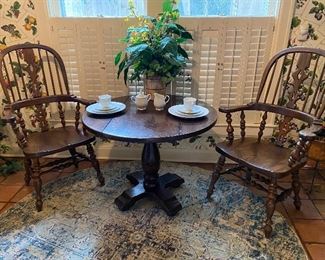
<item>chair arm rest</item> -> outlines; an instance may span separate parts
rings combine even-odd
[[[79,98],[73,95],[71,97],[73,101],[78,102],[86,106],[90,105],[94,103],[96,103],[96,101],[94,100],[88,100],[83,98]]]
[[[250,103],[248,104],[239,106],[223,107],[219,107],[219,111],[223,113],[231,113],[245,110],[249,110],[252,109],[252,108],[255,103]]]
[[[299,132],[299,137],[305,140],[306,141],[311,141],[318,137],[320,133],[324,131],[324,127],[321,120],[315,120],[311,126],[300,131]]]
[[[6,123],[12,123],[16,121],[16,117],[15,116],[12,112],[11,106],[6,105],[4,108],[2,120]]]
[[[299,140],[294,150],[292,151],[288,160],[288,165],[291,167],[302,160],[306,156],[306,152],[307,152],[311,141],[315,140],[318,136],[317,133],[322,130],[323,126],[322,125],[322,121],[320,120],[315,120],[311,126],[300,131],[299,132]]]

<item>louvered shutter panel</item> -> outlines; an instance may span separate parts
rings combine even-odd
[[[188,66],[170,87],[168,91],[174,94],[186,96],[194,96],[216,107],[245,104],[255,99],[265,63],[268,61],[273,37],[273,26],[275,21],[273,17],[257,18],[184,18],[180,21],[193,35],[194,39],[183,46],[187,51],[189,56]],[[127,94],[134,95],[143,87],[143,82],[129,82],[129,88],[125,87],[122,79],[116,80],[116,66],[114,66],[114,56],[126,46],[119,41],[125,34],[128,24],[121,19],[87,19],[51,19],[54,30],[53,36],[58,49],[62,55],[67,67],[70,85],[75,93],[79,92],[81,96],[88,98],[95,99],[102,93],[111,93],[114,97]],[[256,117],[247,116],[247,122],[255,123]],[[217,123],[223,123],[220,119]]]
[[[54,31],[52,38],[56,48],[62,56],[67,69],[69,81],[73,83],[70,87],[73,93],[88,99],[97,99],[98,95],[108,93],[115,97],[127,94],[128,90],[124,85],[122,80],[117,80],[116,77],[117,68],[114,64],[114,57],[125,46],[119,40],[125,32],[126,26],[122,19],[94,19],[68,19],[51,19],[52,27]],[[76,71],[78,74],[74,74]]]
[[[128,87],[124,85],[123,74],[122,72],[119,79],[117,79],[117,75],[118,67],[114,65],[114,60],[117,53],[125,48],[125,44],[120,41],[125,36],[128,24],[121,18],[118,19],[110,19],[109,26],[107,21],[105,19],[101,20],[99,28],[102,29],[101,32],[103,41],[101,46],[103,53],[102,64],[105,69],[101,71],[103,75],[103,80],[102,84],[107,87],[107,89],[112,96],[116,97],[128,94]]]
[[[81,90],[82,96],[87,98],[96,100],[99,94],[100,95],[108,92],[107,87],[103,83],[103,79],[101,70],[103,65],[102,62],[102,51],[100,47],[102,42],[100,29],[98,31],[98,23],[96,20],[95,24],[88,23],[88,20],[78,19],[79,20],[75,25],[77,28],[78,33],[79,51],[78,50],[79,58],[80,72]]]
[[[168,91],[173,94],[175,95],[184,96],[195,96],[195,83],[193,80],[193,63],[194,55],[195,55],[194,51],[196,48],[196,44],[195,40],[196,36],[196,28],[195,23],[192,22],[192,23],[187,20],[189,19],[181,19],[180,23],[191,33],[193,38],[194,38],[194,41],[190,40],[189,39],[186,43],[182,44],[182,48],[186,51],[188,55],[188,59],[186,62],[186,67],[182,70],[180,74],[171,85],[169,90]]]
[[[218,54],[219,34],[218,30],[203,30],[201,35],[200,42],[200,56],[198,61],[199,65],[199,71],[198,98],[214,106],[215,97],[216,81],[217,74],[218,64],[219,63],[217,55]]]
[[[254,101],[257,95],[257,93],[264,69],[264,66],[268,60],[270,53],[270,43],[272,40],[272,36],[273,22],[269,20],[265,19],[265,23],[254,23],[251,27],[249,31],[247,59],[246,74],[244,78],[244,82],[245,84],[242,92],[243,100],[242,100],[244,104]]]
[[[78,52],[79,52],[77,44],[78,40],[76,28],[73,24],[70,24],[61,19],[55,19],[51,19],[52,23],[52,39],[54,42],[54,49],[59,52],[63,60],[65,65],[68,78],[69,88],[71,93],[75,95],[80,96],[80,81],[79,77],[80,77],[79,65]]]

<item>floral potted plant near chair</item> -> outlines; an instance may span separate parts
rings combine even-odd
[[[192,36],[184,27],[177,23],[179,16],[179,10],[175,8],[176,4],[176,0],[165,0],[163,3],[163,12],[156,17],[146,17],[137,15],[133,1],[131,0],[129,4],[131,16],[137,19],[139,25],[131,26],[127,29],[127,36],[121,40],[127,44],[126,48],[118,53],[115,58],[115,65],[118,65],[118,78],[123,71],[125,85],[128,81],[139,80],[144,79],[145,91],[148,94],[158,93],[165,94],[166,86],[179,75],[182,69],[186,66],[186,62],[188,55],[186,51],[181,45],[188,40],[193,40]]]

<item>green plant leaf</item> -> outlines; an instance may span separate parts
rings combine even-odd
[[[173,5],[171,0],[164,0],[163,5],[163,12],[171,12],[173,9]]]
[[[128,54],[136,53],[140,53],[148,48],[149,48],[148,44],[144,43],[140,43],[138,44],[132,45],[126,48],[126,52],[130,53]]]
[[[177,50],[178,48],[177,43],[175,39],[168,36],[162,39],[160,43],[160,47],[163,52],[164,53],[168,53],[177,54]]]
[[[175,23],[175,24],[177,27],[178,28],[183,31],[187,31],[184,27],[179,24]]]
[[[301,21],[297,16],[296,16],[292,18],[291,27],[292,28],[294,28],[300,25]]]
[[[151,17],[149,18],[151,22],[155,25],[157,23],[157,19],[153,17]]]
[[[128,71],[130,69],[126,68],[124,71],[124,81],[125,85],[127,85]]]
[[[17,62],[13,61],[10,63],[12,64],[14,73],[18,75],[20,77],[22,77],[24,75],[23,72],[24,67]]]
[[[4,164],[0,166],[0,173],[3,175],[7,175],[15,172],[21,169],[22,167],[21,163],[15,160],[11,160],[10,162],[9,160],[4,163]]]
[[[120,74],[124,68],[126,62],[126,58],[125,57],[119,65],[117,76],[118,80],[120,75]]]
[[[171,23],[170,22],[167,26],[167,31],[168,33],[171,32],[176,34],[180,36],[181,34],[181,30],[179,30],[177,26],[175,24]]]
[[[178,46],[178,50],[179,54],[181,54],[184,58],[188,59],[188,55],[186,51],[180,46]]]
[[[319,12],[319,8],[318,7],[314,7],[310,9],[309,13],[318,13]]]
[[[170,53],[166,53],[164,56],[165,59],[171,64],[176,66],[177,67],[183,67],[185,64],[185,58],[183,56],[179,55],[175,56]]]
[[[21,4],[17,1],[15,1],[13,5],[13,7],[16,11],[17,10],[21,7]]]
[[[181,35],[182,38],[189,39],[193,40],[192,36],[189,32],[185,31],[186,32],[182,32]]]
[[[148,32],[150,31],[148,27],[144,26],[140,27],[128,28],[128,33],[137,32],[139,33]]]
[[[133,45],[128,47],[126,50],[130,55],[125,65],[125,68],[128,68],[133,65],[139,60],[142,60],[142,62],[146,62],[152,55],[152,52],[148,44],[136,44],[138,45]]]
[[[180,37],[176,39],[176,42],[179,44],[181,44],[187,41],[189,39],[187,39]]]
[[[37,33],[37,28],[34,26],[32,26],[31,30],[32,28],[32,35],[36,35]]]
[[[114,63],[116,66],[120,61],[122,53],[122,51],[121,51],[115,56]]]
[[[190,39],[193,40],[193,37],[192,36],[184,27],[180,25],[175,23],[176,27],[181,31],[181,37],[186,39]]]

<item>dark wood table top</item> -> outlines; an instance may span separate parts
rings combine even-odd
[[[203,102],[198,102],[198,104],[209,109],[209,114],[205,117],[194,119],[184,119],[173,116],[168,113],[168,108],[174,105],[183,103],[183,97],[171,96],[170,100],[166,105],[164,111],[156,111],[151,100],[149,103],[146,111],[141,111],[137,110],[135,104],[131,101],[129,96],[125,96],[114,99],[114,101],[118,101],[126,104],[126,111],[110,116],[103,116],[93,115],[86,112],[83,115],[82,119],[84,125],[88,131],[98,136],[120,141],[140,143],[149,143],[170,142],[198,135],[208,130],[214,126],[217,120],[217,110]]]

